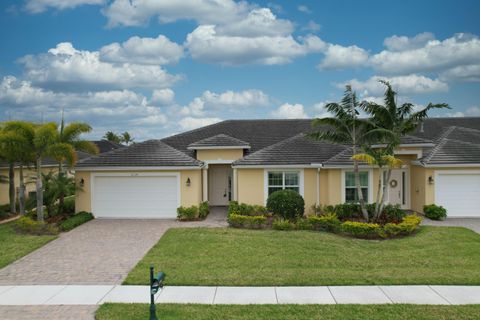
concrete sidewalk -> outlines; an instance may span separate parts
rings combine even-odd
[[[412,286],[329,286],[307,287],[202,287],[172,286],[166,287],[156,295],[156,303],[233,304],[388,304],[392,303],[411,304],[480,304],[480,286],[442,286],[414,285]],[[149,303],[149,286],[95,285],[33,285],[31,286],[0,286],[0,305],[45,305],[98,305],[106,302],[127,303]]]

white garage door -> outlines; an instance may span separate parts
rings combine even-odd
[[[176,218],[176,209],[179,205],[178,176],[132,176],[93,176],[92,205],[92,210],[95,216],[99,218],[151,218],[155,219],[170,218]]]
[[[437,174],[435,190],[435,200],[436,204],[444,206],[447,210],[448,217],[480,217],[480,173],[474,172],[459,174],[461,173],[444,173],[438,172]]]

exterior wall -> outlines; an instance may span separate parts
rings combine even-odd
[[[197,150],[197,159],[202,161],[215,160],[235,160],[239,159],[243,157],[243,149],[212,149],[210,150]]]
[[[238,202],[252,204],[261,205],[265,205],[264,192],[264,169],[237,169],[237,196]]]
[[[308,213],[309,212],[311,207],[316,204],[317,198],[317,169],[304,169],[304,194],[305,208],[305,212]]]
[[[187,206],[198,205],[202,200],[202,175],[201,170],[154,170],[130,171],[127,170],[123,171],[114,171],[118,172],[180,172],[180,188],[181,206]],[[91,171],[77,171],[75,174],[75,178],[77,185],[79,184],[81,179],[84,178],[84,183],[83,190],[76,193],[76,212],[85,211],[90,212],[92,211],[91,196]],[[112,171],[95,171],[95,173],[109,173]],[[186,186],[186,182],[189,177],[190,179],[190,186]]]
[[[24,168],[24,179],[26,186],[26,195],[28,198],[28,193],[35,191],[36,187],[34,182],[33,177],[36,177],[36,173],[35,169],[28,169]],[[0,205],[9,203],[9,183],[0,183]],[[16,191],[18,197],[18,188],[20,184],[19,169],[15,169],[15,179],[14,177]],[[46,167],[42,168],[42,173],[57,172],[58,170],[56,166],[52,167]],[[0,171],[0,175],[8,178],[9,173],[9,169],[5,169],[1,168]]]

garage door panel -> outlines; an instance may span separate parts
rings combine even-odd
[[[178,196],[178,180],[177,176],[98,176],[94,178],[94,213],[96,217],[105,218],[175,218],[179,201]]]
[[[480,217],[480,173],[438,173],[437,175],[435,191],[435,200],[436,204],[444,206],[447,209],[448,217]]]

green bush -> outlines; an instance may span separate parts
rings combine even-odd
[[[257,229],[262,228],[265,224],[267,220],[268,219],[264,216],[253,216],[241,215],[233,213],[228,216],[228,222],[231,227],[240,228],[244,228]]]
[[[421,218],[415,215],[408,215],[403,218],[402,222],[398,223],[399,224],[391,223],[385,224],[383,227],[383,237],[393,237],[401,235],[407,235],[413,233],[417,229],[421,222]]]
[[[196,206],[187,207],[179,206],[181,207],[177,208],[177,218],[182,221],[191,220],[195,219],[199,217],[199,208]]]
[[[423,208],[424,213],[427,218],[434,220],[444,220],[447,216],[447,210],[442,206],[438,206],[434,204],[429,204],[431,205],[425,205]]]
[[[59,226],[62,231],[69,231],[84,223],[94,219],[92,213],[82,211],[72,216],[65,220],[65,221],[61,222]]]
[[[324,214],[326,215],[318,216],[312,216],[308,217],[308,219],[312,226],[314,230],[321,230],[331,232],[338,232],[340,228],[341,223],[336,214]]]
[[[19,233],[24,233],[36,235],[55,235],[59,233],[58,227],[56,225],[48,224],[44,222],[36,221],[26,216],[23,216],[15,221],[13,225],[14,229]]]
[[[206,218],[209,213],[209,204],[206,200],[205,202],[202,202],[199,206],[199,218]]]
[[[64,199],[63,213],[71,215],[75,213],[75,196],[69,196]]]
[[[380,225],[375,223],[368,223],[349,221],[347,221],[341,224],[341,231],[352,236],[360,238],[375,238],[380,237],[382,233],[382,229]]]
[[[275,230],[280,230],[285,231],[294,230],[295,228],[295,224],[286,219],[278,219],[274,221],[273,220],[272,228]]]
[[[309,213],[313,215],[324,215],[329,214],[334,212],[334,206],[330,205],[315,205],[315,204],[310,207],[310,211]]]
[[[298,218],[295,224],[295,228],[298,230],[312,230],[313,228],[313,226],[309,219],[305,219],[301,218],[299,220]]]
[[[261,215],[265,215],[269,212],[267,210],[264,206],[256,205],[250,205],[243,203],[240,204],[236,201],[232,201],[229,203],[228,210],[228,215],[232,214],[245,215],[254,216]]]
[[[342,220],[357,219],[363,219],[363,217],[361,211],[360,205],[355,203],[342,203],[344,204],[339,204],[334,206],[333,208],[333,212],[337,215],[338,219]]]
[[[294,219],[302,216],[304,212],[305,203],[303,198],[300,194],[295,191],[286,189],[288,190],[281,190],[274,192],[268,197],[267,202],[267,209],[277,215],[285,219]]]

